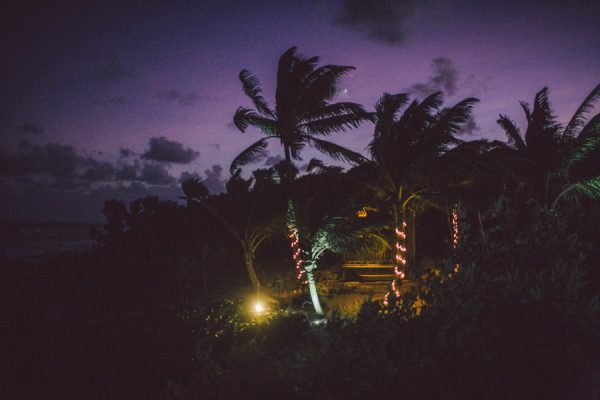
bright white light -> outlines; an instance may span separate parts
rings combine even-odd
[[[259,314],[264,312],[265,310],[264,305],[259,301],[257,301],[254,306],[254,308],[255,312]]]

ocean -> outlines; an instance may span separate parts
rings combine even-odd
[[[78,222],[12,221],[0,220],[0,260],[10,260],[28,258],[41,258],[52,255],[89,249],[96,245],[91,236],[90,232],[92,228],[101,228],[101,223]]]

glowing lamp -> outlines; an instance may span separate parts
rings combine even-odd
[[[262,314],[265,310],[265,308],[263,304],[259,301],[257,301],[254,306],[254,309],[255,313],[260,314]]]
[[[366,218],[368,214],[366,209],[360,209],[362,210],[358,210],[357,213],[358,218]]]

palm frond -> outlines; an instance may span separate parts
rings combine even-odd
[[[525,114],[527,122],[530,123],[532,122],[532,112],[529,103],[528,103],[524,101],[520,101],[519,103],[523,110]]]
[[[259,129],[268,136],[276,136],[276,128],[277,124],[276,121],[270,118],[262,117],[253,110],[243,107],[238,107],[234,115],[233,122],[240,131],[244,132],[248,126],[253,126]]]
[[[316,158],[312,158],[309,162],[306,168],[306,172],[310,173],[311,172],[316,169],[317,170],[318,170],[324,166],[323,161]]]
[[[371,113],[366,112],[363,106],[359,104],[351,102],[336,102],[338,103],[329,104],[322,106],[318,109],[310,112],[303,116],[303,122],[308,122],[329,117],[347,114],[353,114],[360,115],[367,119],[372,119]]]
[[[466,122],[471,114],[472,108],[479,100],[475,98],[468,98],[461,101],[454,106],[450,108],[442,110],[439,115],[437,120],[431,129],[427,131],[421,142],[427,148],[432,148],[436,147],[441,150],[445,150],[448,145],[455,144],[460,142],[455,136],[459,130],[462,124]]]
[[[207,198],[209,196],[209,192],[204,183],[204,182],[197,177],[191,177],[181,182],[181,187],[186,199],[193,201],[200,201]]]
[[[577,129],[585,125],[586,118],[588,113],[592,110],[594,106],[594,102],[600,98],[600,85],[596,86],[579,107],[567,125],[563,133],[568,136],[574,136]]]
[[[568,160],[568,164],[576,162],[585,160],[592,153],[600,148],[600,136],[591,136],[582,141],[572,152]]]
[[[244,92],[252,101],[258,112],[269,117],[273,117],[274,115],[273,111],[269,108],[268,104],[265,100],[262,95],[262,91],[260,87],[260,81],[249,71],[244,69],[239,73],[239,78],[242,83]]]
[[[326,166],[320,159],[312,158],[309,162],[306,168],[306,173],[310,173],[314,172],[318,174],[333,173],[339,173],[343,172],[343,168],[336,166]]]
[[[397,113],[403,105],[407,103],[409,99],[409,95],[405,93],[394,94],[384,93],[378,100],[375,105],[375,109],[377,116],[378,120],[383,120],[394,119]]]
[[[360,164],[364,163],[368,161],[365,157],[360,154],[350,150],[344,147],[328,141],[305,135],[304,138],[314,147],[319,151],[325,154],[331,158],[335,160],[345,161],[354,164]]]
[[[325,65],[313,71],[302,80],[301,85],[304,90],[299,94],[299,98],[308,103],[319,103],[326,100],[330,100],[336,94],[339,81],[343,75],[356,68],[351,66],[329,65]]]
[[[508,145],[514,149],[520,151],[525,150],[526,146],[521,136],[519,128],[515,124],[507,115],[500,114],[499,118],[497,122],[502,128],[505,132],[508,138]]]
[[[242,166],[252,162],[258,158],[266,156],[267,140],[269,138],[262,138],[256,142],[251,145],[240,153],[232,162],[230,168],[231,175],[235,175],[236,171]]]
[[[555,209],[562,199],[578,199],[581,194],[592,199],[600,199],[600,177],[594,177],[594,178],[567,185],[555,199],[552,204],[551,208]]]
[[[312,121],[301,125],[301,129],[310,135],[322,135],[326,136],[333,133],[345,131],[350,128],[356,128],[367,118],[367,114],[363,109],[363,112],[354,113],[348,113]]]
[[[439,109],[443,103],[442,95],[443,96],[442,92],[436,92],[423,99],[419,104],[418,102],[417,110],[420,110],[416,113],[426,115],[431,115],[435,111]]]
[[[590,119],[586,125],[582,129],[577,139],[582,141],[587,139],[587,138],[600,136],[600,113]]]
[[[594,178],[579,182],[575,184],[574,190],[580,192],[585,195],[593,199],[597,199],[600,198],[600,177],[596,177]]]

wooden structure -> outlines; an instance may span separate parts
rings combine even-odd
[[[346,281],[357,280],[363,282],[375,282],[380,281],[391,282],[394,278],[394,264],[389,261],[375,260],[377,261],[353,260],[345,261],[341,268],[343,272],[343,279]]]

